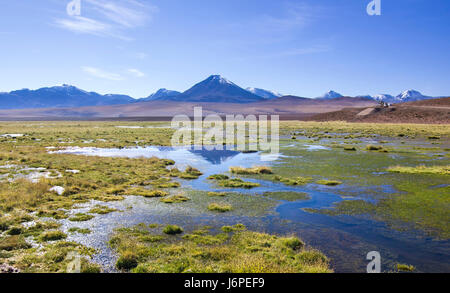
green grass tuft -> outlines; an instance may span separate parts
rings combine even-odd
[[[176,225],[168,225],[163,229],[163,233],[170,235],[174,235],[183,233],[184,230],[180,227]]]
[[[258,167],[249,168],[235,167],[231,167],[230,170],[231,173],[241,175],[247,175],[266,174],[273,174],[273,173],[272,169],[266,166],[256,166]]]
[[[312,180],[312,178],[306,177],[287,178],[285,178],[280,176],[276,176],[275,175],[274,180],[277,181],[284,183],[286,185],[294,185],[292,186],[300,185],[304,185],[310,183]]]
[[[249,189],[257,187],[261,186],[260,185],[259,183],[248,182],[243,180],[239,178],[232,178],[234,179],[222,180],[218,181],[218,185],[223,187],[234,188],[244,188]]]
[[[117,269],[124,271],[128,271],[138,266],[138,255],[131,251],[126,251],[121,254],[121,255],[117,261],[116,264]]]
[[[333,180],[320,180],[316,182],[317,184],[331,186],[336,186],[342,184],[342,182],[341,181]]]
[[[287,238],[282,238],[280,241],[283,245],[291,249],[295,250],[299,250],[303,248],[304,247],[304,243],[299,239],[296,237],[291,237]]]
[[[407,167],[399,166],[389,167],[387,170],[390,172],[396,173],[417,174],[429,174],[446,175],[450,175],[450,165],[444,166],[429,166],[429,167],[422,165],[423,166],[411,167]]]
[[[228,233],[240,231],[242,231],[246,230],[246,229],[245,225],[241,224],[235,224],[237,225],[229,226],[223,226],[221,229],[223,232]]]
[[[355,146],[344,146],[344,150],[347,151],[356,151],[357,150]]]
[[[429,136],[428,139],[433,140],[437,140],[441,139],[441,137],[436,135],[432,136]]]
[[[164,197],[168,195],[168,192],[163,191],[159,190],[150,190],[142,188],[132,188],[126,191],[127,196],[128,195],[141,196],[151,198],[160,197]]]
[[[227,212],[232,210],[232,206],[228,204],[212,203],[208,206],[208,210],[213,211],[221,212],[222,213]]]
[[[2,238],[0,238],[0,251],[4,250],[9,251],[22,249],[26,249],[31,247],[31,245],[26,242],[24,237],[20,235],[13,235],[15,236],[10,236]]]
[[[397,264],[397,270],[400,272],[411,272],[415,271],[416,268],[412,265],[402,264]]]
[[[213,197],[224,197],[228,194],[225,192],[208,192],[208,196]]]
[[[76,222],[81,222],[88,221],[94,218],[94,216],[92,215],[82,213],[78,213],[68,219],[71,221]]]
[[[68,230],[71,233],[89,234],[91,233],[91,230],[87,228],[83,228],[73,227]]]
[[[210,180],[225,180],[229,179],[229,176],[221,174],[215,174],[217,175],[212,175],[207,178]]]
[[[161,203],[162,202],[170,204],[175,203],[182,203],[190,200],[191,199],[183,195],[179,194],[180,195],[175,195],[161,199]]]
[[[47,241],[54,241],[61,240],[67,238],[67,236],[64,232],[55,230],[56,231],[47,231],[40,235],[39,239],[42,241],[46,242]]]
[[[19,235],[23,233],[23,228],[21,227],[12,227],[11,229],[7,231],[7,235]]]
[[[117,209],[106,207],[108,206],[97,205],[88,212],[90,213],[99,214],[103,215],[118,211],[117,210]]]
[[[383,146],[377,145],[367,145],[366,148],[366,150],[371,151],[379,151],[383,150]]]

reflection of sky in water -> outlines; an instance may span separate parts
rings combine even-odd
[[[214,171],[214,173],[228,171],[229,167],[234,166],[252,166],[255,164],[262,164],[260,153],[243,153],[235,151],[225,150],[213,150],[209,151],[204,149],[199,150],[181,147],[158,147],[150,146],[148,147],[140,147],[119,149],[115,148],[73,147],[51,152],[52,153],[57,153],[107,157],[121,157],[136,158],[143,157],[147,158],[156,157],[162,159],[170,159],[175,161],[177,167],[181,167],[192,166],[201,170],[202,172],[207,173]]]
[[[328,208],[343,199],[335,191],[349,186],[330,187],[311,184],[303,186],[287,186],[282,183],[248,178],[244,180],[260,183],[260,187],[249,189],[229,189],[220,187],[206,177],[211,175],[227,173],[232,166],[248,167],[279,164],[280,162],[266,162],[261,160],[260,153],[246,153],[224,150],[196,150],[180,147],[151,147],[142,147],[117,149],[109,148],[73,147],[51,152],[80,155],[110,157],[148,158],[155,157],[174,160],[178,168],[182,169],[189,165],[199,169],[203,174],[198,180],[180,180],[184,187],[190,187],[195,190],[241,192],[250,196],[270,191],[289,191],[306,192],[311,199],[294,202],[281,201],[275,209],[276,215],[271,214],[257,219],[250,217],[236,217],[231,214],[213,215],[197,210],[184,210],[184,205],[170,205],[162,204],[157,200],[138,197],[129,197],[123,202],[101,204],[118,208],[125,212],[106,215],[97,215],[95,219],[84,223],[72,223],[63,219],[63,230],[73,226],[91,228],[94,232],[88,235],[71,234],[68,238],[101,249],[101,253],[95,256],[95,261],[102,263],[112,271],[114,254],[106,245],[107,237],[119,223],[129,226],[143,222],[176,223],[188,228],[201,224],[217,226],[242,222],[251,227],[260,221],[264,222],[264,231],[279,233],[295,233],[328,254],[334,260],[349,262],[345,264],[335,264],[339,270],[363,271],[364,254],[373,249],[380,250],[385,257],[383,261],[390,262],[397,260],[422,266],[428,270],[444,271],[449,267],[440,261],[447,256],[446,249],[449,245],[449,241],[432,241],[432,239],[419,237],[413,232],[407,233],[391,230],[384,223],[346,216],[333,217],[305,212],[302,208]],[[329,232],[341,234],[338,244],[330,244]],[[298,145],[312,151],[330,149],[319,145]],[[393,193],[392,186],[377,186],[377,193]],[[368,199],[369,190],[359,190],[359,195],[349,199]],[[290,222],[286,226],[281,224],[284,220]],[[405,249],[415,252],[405,254]],[[71,212],[87,211],[87,208]],[[134,206],[130,211],[125,206]]]
[[[197,180],[187,180],[183,181],[184,185],[200,190],[213,190],[218,191],[230,189],[219,188],[211,181],[206,179],[211,175],[229,172],[230,168],[236,166],[247,168],[251,167],[276,164],[276,162],[271,162],[263,161],[261,153],[242,153],[237,151],[223,150],[209,150],[203,149],[197,150],[192,148],[176,147],[157,147],[152,146],[148,147],[125,148],[121,149],[114,148],[72,147],[50,153],[59,153],[80,155],[110,157],[125,157],[132,158],[147,157],[145,158],[157,157],[161,159],[170,159],[176,162],[175,166],[182,169],[188,166],[194,167],[200,170],[204,174]],[[283,191],[296,190],[296,188],[286,186],[282,184],[269,181],[250,179],[245,180],[261,183],[261,187],[250,189],[233,189],[233,191],[245,193],[265,192],[274,190]]]

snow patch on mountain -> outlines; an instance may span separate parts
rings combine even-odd
[[[259,88],[247,87],[246,90],[258,96],[262,97],[266,99],[274,99],[283,96],[283,95],[277,92],[269,90],[267,90]]]
[[[406,90],[397,96],[396,99],[400,101],[413,101],[422,99],[431,98],[421,94],[419,91],[413,90]]]
[[[249,103],[263,100],[265,99],[242,88],[225,78],[219,75],[211,75],[211,76],[199,83],[198,83],[186,91],[179,95],[166,100],[189,102],[205,102],[228,103]]]
[[[391,95],[387,94],[378,94],[373,97],[374,100],[379,101],[389,102],[389,103],[395,100],[395,97]]]
[[[387,94],[382,94],[374,96],[373,99],[380,102],[393,103],[400,103],[416,101],[427,99],[432,99],[433,97],[426,96],[415,90],[407,90],[394,97],[394,96]]]
[[[213,75],[209,77],[210,81],[213,81],[218,82],[222,84],[236,85],[234,83],[229,80],[225,78],[220,75]]]
[[[331,99],[340,98],[344,96],[332,90],[331,90],[329,91],[323,95],[319,97],[316,98],[318,99]]]
[[[170,97],[174,97],[180,94],[180,92],[166,89],[167,88],[161,88],[156,92],[152,94],[148,97],[140,100],[141,101],[146,101],[157,100],[166,98]]]

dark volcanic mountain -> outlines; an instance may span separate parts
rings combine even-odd
[[[60,86],[50,87],[33,90],[26,89],[14,91],[7,93],[0,93],[0,109],[15,109],[38,108],[51,108],[73,107],[92,106],[111,105],[132,103],[137,100],[125,95],[101,95],[97,93],[84,91],[73,86],[67,85]]]
[[[252,93],[240,87],[219,75],[213,75],[205,80],[195,85],[191,88],[178,96],[165,98],[160,100],[184,102],[197,102],[236,103],[251,103],[263,100],[265,99]]]

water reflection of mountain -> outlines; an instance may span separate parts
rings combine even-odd
[[[188,151],[203,158],[214,165],[218,165],[222,163],[228,159],[237,156],[240,152],[235,151],[223,150],[208,150],[205,149],[201,150],[190,150]]]

